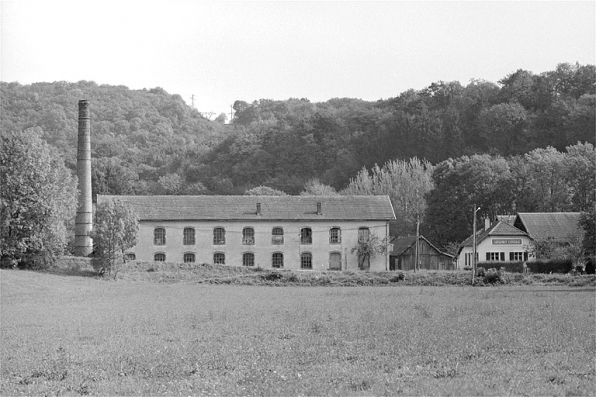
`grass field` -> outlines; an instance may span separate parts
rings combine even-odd
[[[129,276],[114,282],[95,278],[1,269],[1,365],[0,395],[22,395],[355,395],[545,395],[578,396],[595,395],[596,320],[594,287],[540,286],[511,286],[476,288],[465,286],[423,287],[395,285],[390,287],[281,287],[153,282]]]

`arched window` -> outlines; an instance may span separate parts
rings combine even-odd
[[[341,232],[340,228],[336,227],[332,228],[331,228],[329,232],[329,242],[332,244],[337,244],[341,243]]]
[[[213,244],[216,245],[224,245],[225,243],[225,229],[223,228],[215,228],[213,232]]]
[[[225,264],[225,254],[223,253],[215,253],[213,257],[213,260],[214,264]]]
[[[283,228],[279,227],[277,227],[272,229],[272,244],[275,245],[283,245],[284,241],[284,233]]]
[[[195,254],[193,253],[185,253],[183,256],[184,263],[194,263],[195,261]]]
[[[254,233],[254,229],[249,227],[247,227],[243,229],[242,233],[243,237],[242,242],[243,245],[254,245],[255,241]]]
[[[243,256],[243,266],[254,266],[254,253],[244,253]]]
[[[368,227],[360,227],[358,231],[358,241],[361,242],[365,242],[369,240],[370,235],[370,231]]]
[[[337,252],[331,252],[329,256],[329,269],[332,270],[341,270],[341,253]]]
[[[165,262],[166,256],[164,253],[157,253],[155,254],[154,255],[154,261],[157,262]]]
[[[310,253],[302,253],[301,256],[301,269],[312,269],[312,254]]]
[[[301,229],[301,244],[312,244],[312,232],[311,228],[306,227]]]
[[[183,233],[183,245],[195,245],[195,229],[193,228],[184,228]]]
[[[273,253],[272,258],[272,267],[275,268],[283,268],[284,264],[283,261],[284,263],[283,253]]]
[[[165,245],[166,243],[166,232],[164,228],[155,228],[154,231],[154,245]]]

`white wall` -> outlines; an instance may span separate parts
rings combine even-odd
[[[510,252],[516,252],[521,253],[523,262],[523,253],[531,250],[531,240],[525,236],[514,236],[510,237],[496,236],[489,236],[489,237],[480,242],[477,246],[478,262],[486,262],[486,252],[499,253],[498,259],[490,261],[500,261],[501,256],[500,253],[504,253],[505,261],[510,262]],[[466,266],[471,266],[473,246],[463,248],[457,258],[458,266],[461,269]],[[530,254],[527,260],[535,260]],[[466,254],[468,254],[468,261],[466,264]]]
[[[284,269],[300,270],[300,254],[305,251],[313,254],[313,270],[327,270],[329,266],[329,255],[332,251],[341,253],[342,270],[358,270],[357,256],[349,252],[357,244],[359,227],[367,227],[381,239],[388,238],[388,227],[386,221],[338,222],[319,221],[315,222],[274,222],[270,221],[254,222],[226,222],[168,221],[164,222],[142,221],[139,226],[139,242],[135,248],[129,251],[135,253],[137,260],[153,261],[155,253],[165,253],[167,262],[183,262],[183,253],[194,253],[196,257],[195,263],[213,263],[213,255],[217,252],[225,253],[226,265],[241,266],[243,253],[252,252],[255,256],[255,265],[264,268],[272,268],[272,254],[276,252],[284,253]],[[388,264],[388,255],[380,255],[371,260],[371,271],[386,271]],[[242,245],[242,231],[244,227],[252,227],[255,232],[255,245]],[[226,245],[213,245],[213,230],[218,227],[226,229]],[[153,245],[154,230],[158,226],[166,229],[166,245]],[[183,245],[183,230],[187,226],[195,229],[195,245],[189,246]],[[273,227],[282,227],[284,231],[284,245],[272,245],[272,231]],[[309,226],[313,231],[312,244],[300,245],[300,229]],[[333,227],[339,227],[341,231],[341,242],[337,244],[329,243],[329,230]]]

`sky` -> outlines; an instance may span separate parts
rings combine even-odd
[[[171,94],[179,94],[190,105],[202,112],[228,113],[235,100],[250,102],[261,99],[307,98],[314,103],[340,97],[359,98],[370,101],[395,97],[409,89],[421,89],[439,81],[458,81],[466,86],[472,78],[496,82],[519,69],[528,70],[536,74],[555,69],[558,63],[595,64],[596,32],[596,2],[462,1],[315,2],[263,1],[213,2],[173,0],[94,0],[13,0],[0,0],[0,81],[22,83],[88,80],[98,84],[121,85],[136,89],[161,87]]]

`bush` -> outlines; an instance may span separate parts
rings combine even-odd
[[[491,284],[498,283],[496,282],[501,282],[501,278],[499,272],[498,272],[494,269],[490,269],[486,274],[483,279],[484,283]]]
[[[543,273],[541,274],[558,273],[565,274],[571,272],[573,268],[572,260],[568,259],[555,259],[553,260],[544,261],[536,260],[538,261],[527,262],[528,269],[533,273]]]
[[[595,266],[596,258],[592,257],[594,258],[590,258],[586,264],[585,269],[586,274],[595,274],[596,272]]]
[[[504,268],[506,272],[515,273],[523,273],[523,262],[519,261],[520,262],[493,262],[495,261],[490,262],[480,262],[479,265],[482,264],[486,268],[493,268],[497,269]]]
[[[405,277],[404,273],[401,273],[401,272],[396,275],[391,277],[389,280],[391,282],[396,283],[405,279]]]

